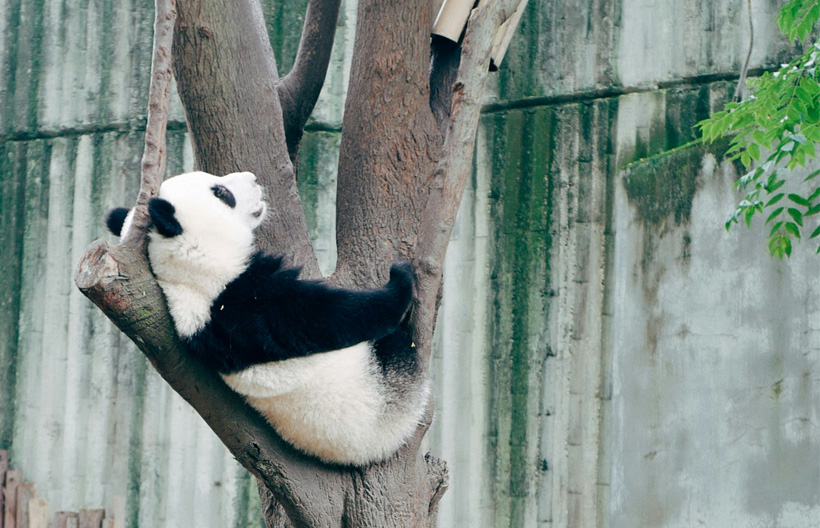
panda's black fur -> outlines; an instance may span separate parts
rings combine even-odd
[[[259,364],[283,360],[350,347],[364,341],[374,342],[380,366],[388,371],[394,362],[403,368],[417,369],[415,362],[408,364],[407,357],[415,358],[411,340],[399,325],[412,300],[413,277],[412,267],[407,263],[393,264],[390,273],[390,281],[382,288],[367,290],[351,290],[338,288],[321,281],[298,280],[299,270],[283,268],[281,257],[256,253],[243,273],[231,282],[212,304],[210,321],[198,332],[185,340],[192,354],[214,370],[228,374]]]

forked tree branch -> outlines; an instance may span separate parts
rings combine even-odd
[[[521,0],[485,1],[479,3],[470,16],[461,49],[461,60],[451,94],[452,100],[442,153],[435,171],[419,234],[416,250],[416,260],[418,272],[418,305],[422,308],[414,312],[414,325],[418,328],[434,328],[437,309],[437,301],[443,270],[444,259],[458,210],[472,167],[472,161],[481,109],[481,102],[489,69],[492,44],[501,24],[512,16]],[[429,341],[432,337],[432,332],[418,335],[421,351],[429,355],[431,348]]]
[[[297,157],[299,144],[307,121],[317,101],[325,79],[331,55],[341,0],[310,0],[306,10],[305,21],[296,58],[290,72],[276,85],[282,110],[284,126],[290,158],[295,164]]]
[[[473,13],[464,39],[459,72],[450,94],[453,98],[442,151],[440,129],[430,110],[429,86],[418,66],[426,53],[429,14],[387,2],[362,1],[363,6],[381,11],[358,36],[382,36],[378,25],[390,20],[409,25],[398,30],[401,37],[375,59],[376,70],[357,81],[367,86],[367,93],[354,94],[346,108],[342,163],[350,178],[369,178],[366,193],[380,187],[391,214],[404,214],[388,227],[377,209],[345,233],[346,252],[339,252],[343,274],[351,282],[367,282],[375,261],[381,265],[397,254],[417,257],[419,281],[415,327],[425,341],[419,344],[425,366],[428,361],[444,255],[469,172],[493,35],[518,1],[483,2]],[[104,240],[93,243],[78,266],[74,282],[141,349],[168,383],[195,408],[240,462],[264,483],[287,514],[287,526],[431,526],[434,511],[446,485],[446,472],[442,466],[418,456],[418,447],[426,427],[420,427],[412,441],[390,460],[364,468],[348,469],[331,467],[300,454],[273,433],[273,429],[215,374],[191,358],[176,336],[160,290],[148,267],[143,244],[138,240],[111,248]],[[166,31],[174,0],[157,0],[157,24],[143,178],[139,201],[143,205],[157,192],[164,168],[164,133],[168,93],[162,82],[169,79],[166,38],[173,32],[177,76],[191,131],[197,165],[213,173],[252,169],[267,187],[275,220],[266,224],[262,245],[291,256],[313,276],[317,268],[307,232],[288,153],[276,85],[277,71],[256,0],[235,0],[229,9],[214,0],[176,0],[179,14],[175,32]],[[357,182],[348,180],[346,211],[353,213],[369,194],[356,198]],[[148,218],[138,217],[132,231],[143,237]],[[369,57],[359,56],[358,74],[366,73]],[[355,128],[374,145],[356,143]],[[405,213],[402,202],[416,209]],[[406,190],[411,198],[394,196]]]

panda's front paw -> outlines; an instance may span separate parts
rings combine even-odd
[[[407,261],[400,261],[392,264],[390,271],[390,283],[397,281],[403,283],[407,283],[411,288],[415,279],[415,275],[413,265]]]
[[[412,299],[413,287],[415,280],[415,274],[413,266],[410,262],[396,262],[391,266],[390,273],[390,279],[387,286],[394,294],[400,309],[401,317],[406,312]]]

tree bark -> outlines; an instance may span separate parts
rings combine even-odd
[[[264,187],[275,191],[268,194],[269,215],[260,232],[260,246],[285,256],[311,276],[318,276],[318,266],[311,244],[296,185],[293,166],[288,153],[281,106],[277,93],[278,72],[259,3],[255,0],[178,0],[178,15],[173,47],[175,73],[194,149],[195,164],[199,168],[210,173],[222,175],[238,171],[249,171],[255,173]]]
[[[391,260],[410,259],[417,263],[418,286],[409,328],[416,338],[423,365],[428,364],[446,247],[470,167],[492,38],[519,0],[484,1],[473,11],[461,48],[449,49],[447,59],[430,62],[431,2],[361,0],[340,156],[337,216],[338,266],[333,278],[344,285],[369,286],[384,280]],[[148,221],[141,211],[134,235],[115,248],[100,240],[91,246],[75,272],[75,282],[146,355],[166,381],[192,405],[236,457],[259,480],[267,527],[433,527],[438,503],[448,485],[444,463],[419,452],[432,415],[432,404],[413,438],[389,460],[362,468],[334,467],[297,452],[277,436],[270,426],[215,374],[189,357],[175,334],[160,290],[149,269],[141,237]],[[254,0],[177,0],[173,50],[174,68],[191,135],[197,167],[219,175],[243,169],[255,172],[266,189],[272,215],[262,228],[260,248],[287,256],[309,276],[319,275],[298,193],[292,165],[301,131],[320,91],[310,80],[323,78],[333,38],[328,28],[338,12],[338,0],[321,4],[311,0],[299,57],[291,74],[280,84],[259,4]],[[164,122],[167,118],[168,40],[173,0],[157,0],[157,23],[147,137],[138,212],[157,191],[164,161]]]
[[[341,283],[372,286],[385,280],[391,261],[412,258],[432,172],[439,155],[442,139],[432,113],[429,100],[430,36],[433,2],[361,0],[358,6],[357,29],[340,148],[337,197],[337,262],[336,277]]]

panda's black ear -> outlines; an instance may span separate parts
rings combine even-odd
[[[106,225],[110,232],[116,236],[121,236],[122,228],[129,211],[129,209],[122,207],[111,209],[107,215],[105,221]]]
[[[175,209],[171,203],[166,200],[159,198],[154,198],[149,201],[148,207],[149,211],[149,215],[157,232],[164,237],[169,238],[177,236],[183,232],[182,228],[175,216]]]

